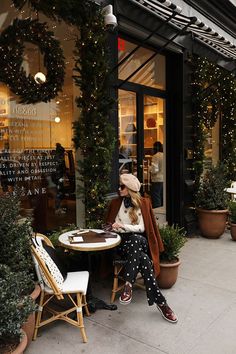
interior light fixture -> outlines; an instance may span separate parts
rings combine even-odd
[[[57,118],[56,116],[54,120],[56,123],[60,123],[61,119],[58,115]]]
[[[41,71],[41,64],[40,51],[38,47],[38,57],[39,71],[35,74],[34,79],[36,83],[40,85],[46,82],[46,77],[44,73],[42,72]],[[37,20],[39,20],[38,13],[37,14]]]
[[[41,72],[39,72],[35,74],[34,79],[38,85],[39,84],[45,83],[46,79],[46,76]]]

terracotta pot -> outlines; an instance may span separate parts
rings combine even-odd
[[[236,241],[236,224],[230,223],[230,228],[231,236],[233,241]]]
[[[25,332],[27,336],[28,342],[27,346],[28,345],[30,344],[32,340],[35,327],[35,312],[33,312],[28,318],[27,322],[22,326],[22,328]],[[35,285],[35,289],[34,290],[30,295],[33,300],[36,301],[40,293],[41,289],[39,285]]]
[[[179,266],[181,263],[179,259],[177,259],[176,262],[172,263],[160,263],[160,273],[158,277],[157,276],[157,281],[160,288],[164,289],[168,289],[172,287],[176,282],[178,275],[178,270]]]
[[[198,219],[198,223],[201,234],[203,236],[207,238],[211,238],[215,239],[218,238],[224,233],[226,225],[228,214],[228,210],[207,210],[199,208],[197,208]]]
[[[23,334],[23,336],[20,342],[14,351],[6,352],[3,354],[23,354],[25,349],[26,349],[27,343],[27,337],[26,333],[22,330]]]

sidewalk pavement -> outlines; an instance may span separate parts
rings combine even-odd
[[[146,293],[140,289],[134,289],[133,299],[130,305],[120,305],[116,300],[118,311],[98,310],[88,318],[85,317],[85,326],[88,338],[88,344],[82,343],[80,331],[74,327],[64,322],[57,322],[39,330],[40,337],[30,345],[25,354],[73,354],[81,353],[90,354],[157,354],[161,353],[176,354],[236,354],[235,329],[236,307],[236,242],[231,241],[230,234],[228,230],[219,240],[211,240],[200,237],[189,238],[181,253],[181,265],[177,282],[172,289],[162,291],[167,299],[169,304],[175,311],[180,321],[176,324],[169,323],[162,318],[155,306],[148,307],[146,300]],[[112,283],[108,282],[96,285],[95,295],[109,302]]]

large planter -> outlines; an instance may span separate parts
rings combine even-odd
[[[230,228],[231,236],[233,241],[236,241],[236,224],[232,223],[230,223]]]
[[[2,353],[5,354],[23,354],[25,349],[26,349],[27,345],[27,337],[26,333],[22,330],[23,334],[22,338],[20,342],[17,347],[16,347],[14,351],[9,351]]]
[[[178,270],[179,266],[181,263],[179,259],[177,259],[176,262],[170,263],[168,263],[160,262],[160,273],[158,277],[157,276],[157,281],[160,288],[164,289],[168,289],[172,287],[176,282],[178,275]]]
[[[197,208],[198,220],[199,230],[200,228],[201,235],[207,238],[217,239],[218,238],[224,233],[226,225],[228,214],[228,210],[207,210],[199,208]]]
[[[27,322],[23,325],[22,329],[23,329],[27,336],[28,342],[27,340],[28,345],[30,344],[32,340],[35,327],[35,312],[33,312],[28,318]],[[35,289],[34,290],[30,295],[33,300],[36,301],[40,293],[41,289],[39,285],[35,285]]]

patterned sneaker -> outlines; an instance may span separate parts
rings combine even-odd
[[[161,313],[162,317],[169,322],[173,323],[177,323],[178,319],[177,317],[172,310],[168,305],[167,303],[165,304],[157,304],[157,308]]]
[[[130,303],[132,299],[132,286],[131,286],[128,284],[127,283],[124,287],[123,291],[120,297],[119,296],[119,301],[122,305],[126,305]]]

